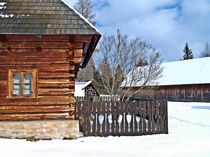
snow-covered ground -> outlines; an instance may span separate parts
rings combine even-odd
[[[113,137],[103,138],[97,137],[79,138],[81,139],[66,141],[68,140],[54,140],[50,141],[28,142],[24,140],[20,140],[0,139],[0,156],[3,157],[69,157],[83,157],[87,156],[92,157],[158,157],[210,157],[210,103],[181,103],[169,102],[169,135],[159,135],[135,137]]]

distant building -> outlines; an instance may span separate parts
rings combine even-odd
[[[157,85],[151,84],[147,84],[147,88],[148,88],[150,92],[150,96],[146,96],[141,94],[140,93],[135,96],[140,97],[147,97],[157,99],[164,99],[172,101],[193,101],[210,102],[210,56],[205,58],[193,59],[189,60],[179,61],[174,62],[162,63],[163,70],[162,77],[157,80]],[[138,90],[140,87],[140,82],[138,85],[138,83],[132,86],[133,90]]]
[[[87,81],[89,82],[75,82],[75,91],[74,95],[76,98],[80,98],[82,99],[87,98],[87,99],[91,97],[93,98],[95,97],[99,97],[99,95],[97,91],[92,84],[92,81]]]
[[[79,82],[84,82],[93,81],[94,79],[94,63],[92,57],[89,62],[86,67],[87,68],[81,69],[79,70],[76,81]]]

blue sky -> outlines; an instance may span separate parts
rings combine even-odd
[[[182,53],[185,43],[187,42],[192,50],[195,57],[199,57],[200,53],[203,49],[206,42],[210,42],[210,0],[93,0],[94,4],[94,11],[96,15],[95,19],[98,24],[98,28],[102,35],[113,34],[119,28],[122,32],[127,34],[132,37],[140,36],[144,40],[153,45],[157,49],[161,52],[163,60],[168,61],[172,61],[181,59],[183,54]],[[70,5],[74,5],[77,0],[62,0]]]

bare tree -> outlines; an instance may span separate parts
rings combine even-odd
[[[210,48],[208,42],[206,42],[204,50],[201,52],[201,57],[210,57]]]
[[[77,11],[81,14],[89,21],[94,25],[95,25],[95,21],[94,20],[95,15],[92,11],[93,7],[93,4],[91,0],[78,0],[78,1],[74,7]]]
[[[141,91],[149,84],[153,83],[154,84],[156,80],[160,77],[162,70],[160,66],[160,55],[157,51],[144,41],[143,41],[138,37],[134,39],[130,39],[127,35],[124,35],[118,30],[116,34],[108,36],[104,36],[99,46],[99,52],[101,55],[100,60],[100,64],[98,64],[98,70],[101,76],[101,78],[97,82],[98,86],[103,87],[110,96],[121,95],[123,100]],[[133,86],[139,86],[138,90],[133,90]]]

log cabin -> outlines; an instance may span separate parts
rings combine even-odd
[[[210,72],[209,74],[210,68],[210,57],[205,57],[207,58],[202,58],[180,61],[162,63],[161,65],[163,69],[162,75],[159,79],[155,81],[157,83],[148,83],[145,88],[144,90],[147,90],[146,95],[141,92],[140,92],[134,96],[137,98],[162,99],[171,101],[196,102],[210,102]],[[132,86],[132,90],[136,91],[137,90],[141,87],[138,83]]]
[[[7,137],[1,134],[1,130],[4,125],[11,125],[5,121],[14,121],[61,120],[73,121],[74,116],[74,95],[75,79],[79,70],[87,65],[100,38],[100,35],[93,25],[91,24],[76,11],[61,0],[1,0],[0,3],[0,120],[0,136]],[[26,137],[26,135],[13,135],[16,137]]]

